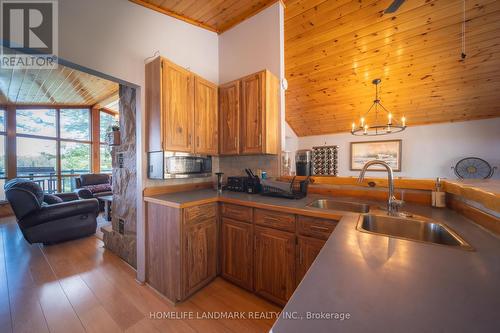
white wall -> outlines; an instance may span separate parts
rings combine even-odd
[[[281,26],[280,22],[282,9],[281,3],[277,3],[244,21],[219,36],[219,75],[220,83],[225,83],[253,73],[266,68],[279,78],[281,75],[281,46],[280,42],[281,34]]]
[[[59,56],[64,59],[138,85],[143,87],[144,77],[144,59],[151,56],[157,50],[164,56],[182,66],[187,67],[209,80],[218,83],[218,34],[194,26],[146,8],[124,0],[59,0]]]
[[[441,177],[456,178],[451,169],[461,158],[474,156],[485,159],[493,166],[500,166],[500,118],[489,119],[455,123],[448,123],[418,126],[409,126],[405,131],[396,134],[384,136],[377,138],[356,137],[348,133],[302,137],[298,137],[298,149],[305,149],[326,144],[331,145],[339,145],[339,176],[357,176],[359,171],[349,171],[350,147],[350,142],[357,141],[362,141],[394,139],[402,139],[402,172],[397,172],[396,176],[416,178],[430,178]],[[497,169],[493,178],[500,179],[500,173]],[[371,172],[371,176],[384,176],[379,172]]]

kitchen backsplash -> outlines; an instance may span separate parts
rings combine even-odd
[[[251,156],[233,156],[213,157],[213,173],[219,171],[224,173],[224,179],[228,176],[232,176],[245,175],[244,168],[251,168],[256,174],[257,168],[267,172],[268,177],[275,177],[279,176],[279,156],[267,155],[253,155]]]

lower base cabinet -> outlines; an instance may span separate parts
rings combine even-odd
[[[185,238],[184,282],[186,283],[184,290],[184,295],[190,295],[199,289],[211,280],[217,276],[217,225],[215,217],[201,222],[193,223],[186,221]]]
[[[255,252],[254,262],[255,276],[254,284],[256,293],[279,304],[284,305],[291,296],[295,288],[295,234],[278,230],[255,226],[254,235],[255,242],[254,246]]]
[[[180,209],[152,203],[147,204],[146,238],[147,246],[146,279],[149,284],[174,303],[184,300],[207,284],[220,273],[226,279],[275,303],[285,305],[317,256],[336,225],[336,221],[265,210],[231,204],[223,204],[220,211],[222,217],[219,221],[219,207],[217,203],[212,203]]]
[[[297,266],[296,275],[296,285],[298,285],[303,278],[310,267],[326,242],[325,240],[317,239],[309,237],[298,236],[297,245],[297,252],[296,257],[297,261],[296,268]]]
[[[222,264],[221,266],[222,276],[241,287],[249,290],[253,290],[253,239],[252,224],[238,221],[223,217],[221,230],[222,234]]]

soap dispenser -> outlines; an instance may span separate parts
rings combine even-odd
[[[435,189],[432,193],[432,206],[442,208],[446,207],[446,200],[445,195],[446,195],[444,191],[442,191],[441,184],[441,180],[439,176],[436,180]]]

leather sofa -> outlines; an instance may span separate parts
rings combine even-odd
[[[75,193],[70,193],[51,195],[46,195],[37,183],[24,179],[12,179],[4,185],[5,193],[6,197],[13,209],[19,226],[25,239],[30,243],[38,243],[51,244],[83,237],[91,235],[95,233],[97,227],[98,203],[97,199],[92,199],[80,200]]]
[[[103,196],[112,195],[112,190],[111,183],[112,179],[110,175],[106,174],[84,174],[75,178],[75,184],[76,192],[80,198],[85,199],[97,198]]]

